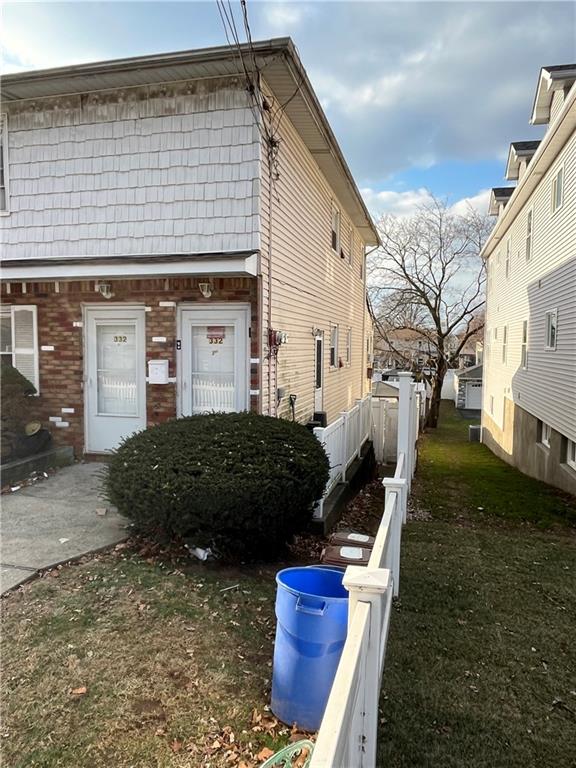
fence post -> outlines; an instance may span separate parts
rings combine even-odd
[[[347,450],[348,434],[349,429],[348,418],[348,412],[344,411],[340,413],[339,417],[343,419],[340,462],[341,470],[341,482],[346,482],[346,477]]]
[[[394,513],[392,520],[392,562],[393,584],[394,597],[397,597],[399,593],[400,569],[400,556],[401,534],[402,526],[405,521],[406,480],[398,478],[389,478],[387,477],[383,479],[382,483],[385,488],[385,507],[392,492],[396,494],[396,503]]]
[[[398,372],[399,383],[398,422],[397,449],[397,458],[401,453],[405,453],[406,469],[406,477],[410,488],[413,445],[410,445],[412,429],[411,428],[412,420],[411,416],[412,386],[412,374],[409,372]]]
[[[349,622],[353,619],[355,608],[358,602],[370,602],[370,630],[365,672],[363,719],[363,745],[364,751],[362,764],[368,766],[376,766],[376,754],[378,723],[378,711],[381,677],[381,660],[387,639],[384,625],[387,594],[390,590],[390,571],[386,569],[370,569],[360,566],[348,566],[343,579],[343,584],[350,594],[349,607]]]

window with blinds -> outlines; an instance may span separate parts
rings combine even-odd
[[[37,307],[33,305],[5,305],[0,308],[0,355],[2,364],[7,364],[14,367],[33,384],[37,392],[39,391],[38,341],[37,324]]]

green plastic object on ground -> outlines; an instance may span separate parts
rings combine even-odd
[[[309,767],[314,745],[310,740],[300,740],[282,749],[266,760],[259,768],[293,768],[295,758],[299,757],[304,749],[309,751],[304,763],[298,763],[298,768],[307,768]]]

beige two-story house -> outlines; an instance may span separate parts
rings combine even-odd
[[[547,126],[543,140],[511,143],[505,177],[516,185],[493,190],[489,211],[498,218],[483,251],[487,266],[487,302],[484,353],[484,383],[482,417],[482,439],[494,452],[526,473],[576,494],[576,65],[544,67],[540,73],[531,119],[531,124]]]
[[[376,231],[331,129],[290,39],[280,39],[246,46],[214,48],[7,75],[2,79],[2,168],[0,188],[0,220],[2,248],[2,359],[25,374],[39,390],[30,410],[52,429],[57,441],[74,445],[77,454],[111,451],[125,435],[166,419],[210,411],[252,410],[274,416],[329,423],[367,393],[371,327],[366,305],[365,250],[378,242]]]

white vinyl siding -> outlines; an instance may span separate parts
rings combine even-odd
[[[37,323],[37,307],[33,305],[5,305],[0,308],[0,319],[2,323],[1,350],[1,358],[8,358],[9,363],[14,367],[26,378],[32,383],[38,392],[39,388],[38,336]]]
[[[496,412],[500,413],[500,399],[504,388],[516,404],[569,439],[576,440],[576,288],[576,254],[573,247],[576,242],[576,135],[572,135],[552,166],[540,180],[532,195],[503,235],[504,242],[488,256],[488,268],[496,264],[497,251],[503,247],[507,238],[511,238],[511,269],[509,281],[505,279],[504,270],[491,270],[495,277],[487,296],[486,313],[486,327],[492,329],[492,351],[484,360],[485,410],[489,413],[490,397],[494,395]],[[561,167],[563,168],[563,204],[553,215],[551,208],[552,183]],[[504,325],[508,326],[507,366],[502,363],[500,348],[496,353],[496,326],[500,327],[499,338]],[[556,311],[555,349],[549,348],[547,313]],[[525,255],[529,211],[533,215],[532,238],[532,258],[526,262]],[[524,346],[524,322],[526,322],[526,346]],[[523,365],[525,348],[528,366]]]
[[[279,156],[281,171],[270,200],[268,194],[266,150],[262,147],[261,216],[262,317],[268,318],[268,267],[269,211],[272,206],[272,310],[271,327],[285,329],[289,336],[289,343],[283,346],[278,356],[273,384],[297,395],[296,416],[298,421],[307,421],[314,412],[315,377],[313,329],[324,333],[322,410],[326,412],[328,423],[334,422],[341,412],[350,408],[369,391],[366,369],[365,338],[371,324],[366,305],[364,277],[359,276],[365,250],[362,234],[355,226],[343,201],[339,199],[287,115],[283,116],[279,131],[281,142]],[[341,353],[344,362],[344,337],[346,329],[352,328],[351,364],[340,369],[330,368],[330,345],[331,327],[337,325],[341,328]],[[340,211],[340,244],[345,256],[351,247],[354,270],[350,268],[347,258],[336,258],[331,239],[333,206]],[[265,355],[262,361],[262,406],[265,414],[269,408],[268,361]],[[279,415],[290,417],[287,397],[280,404]],[[263,347],[267,342],[267,322],[263,329]],[[348,238],[351,228],[353,236],[351,245]]]

